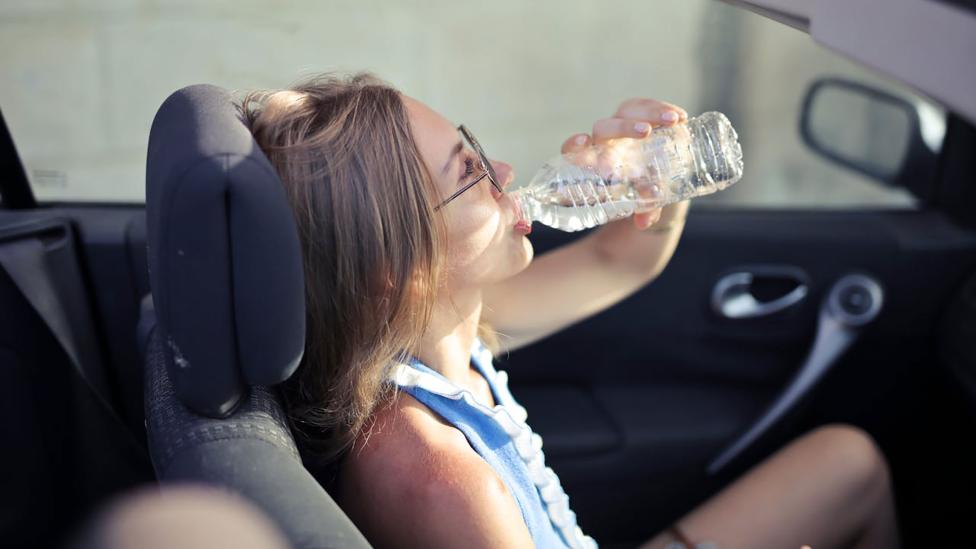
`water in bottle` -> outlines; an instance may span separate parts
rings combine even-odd
[[[543,166],[530,182],[510,193],[521,211],[521,219],[527,222],[536,221],[563,231],[578,231],[679,201],[712,193],[726,188],[741,178],[743,169],[742,154],[737,135],[726,116],[717,112],[707,112],[682,124],[654,129],[649,137],[641,139],[619,139],[553,158]]]

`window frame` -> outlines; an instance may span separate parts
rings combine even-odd
[[[9,209],[31,209],[37,207],[37,202],[27,177],[26,171],[18,153],[8,126],[0,108],[0,208]]]

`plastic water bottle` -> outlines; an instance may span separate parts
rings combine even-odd
[[[727,188],[741,178],[743,170],[742,154],[736,133],[726,116],[718,112],[707,112],[682,124],[653,129],[649,137],[641,139],[624,138],[553,158],[542,167],[529,183],[510,192],[521,212],[520,217],[528,226],[533,220],[567,232],[582,230],[679,201],[712,193]]]

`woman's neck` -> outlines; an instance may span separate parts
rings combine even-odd
[[[482,299],[480,291],[470,293],[453,295],[453,303],[446,298],[439,298],[433,310],[431,320],[421,340],[421,347],[417,357],[423,363],[456,383],[464,386],[468,383],[470,366],[471,350],[476,336],[482,309]]]

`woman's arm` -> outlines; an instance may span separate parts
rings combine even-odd
[[[688,208],[687,201],[610,223],[583,238],[536,258],[530,266],[517,275],[484,290],[482,316],[499,334],[500,351],[509,351],[533,342],[606,309],[634,293],[662,272],[676,249]],[[688,118],[682,109],[656,100],[634,99],[623,103],[612,118],[600,120],[594,124],[592,137],[582,134],[568,139],[561,150],[565,153],[620,137],[646,137],[651,127],[674,124]],[[661,116],[668,111],[678,116],[669,120]]]

